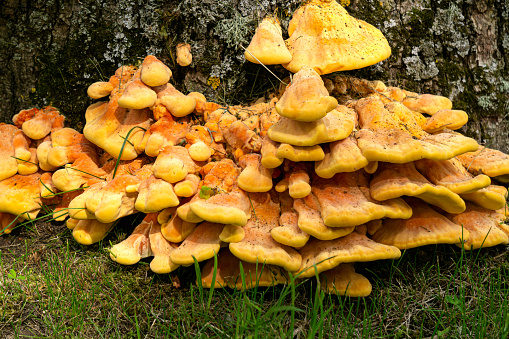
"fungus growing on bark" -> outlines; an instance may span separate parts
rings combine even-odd
[[[179,43],[176,48],[177,62],[180,66],[187,66],[192,63],[191,45],[187,43]]]
[[[263,19],[258,26],[254,35],[249,45],[244,53],[244,57],[249,61],[258,64],[262,63],[266,65],[281,64],[287,63],[291,61],[292,57],[282,37],[282,31],[279,20],[275,17],[270,16]]]
[[[391,49],[387,41],[381,32],[370,24],[352,17],[347,12],[340,4],[333,0],[312,0],[304,3],[293,15],[288,28],[288,33],[290,37],[287,41],[288,48],[292,56],[292,61],[282,66],[294,73],[307,66],[313,68],[320,74],[326,74],[341,71],[357,69],[369,66],[379,62],[389,57],[391,53]]]

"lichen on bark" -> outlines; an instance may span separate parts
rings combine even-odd
[[[209,99],[225,104],[234,104],[255,99],[266,91],[278,89],[279,81],[261,66],[244,62],[242,46],[246,47],[259,21],[269,13],[279,17],[285,32],[292,13],[301,3],[296,0],[164,1],[160,0],[110,1],[86,0],[66,2],[57,0],[28,2],[8,0],[0,4],[0,60],[4,66],[0,71],[0,108],[2,121],[7,121],[22,108],[54,104],[68,117],[68,125],[78,129],[82,128],[84,110],[92,101],[86,97],[86,88],[95,81],[104,80],[122,63],[138,63],[147,54],[154,54],[170,66],[174,74],[172,81],[182,92],[201,91]],[[509,73],[507,69],[509,42],[509,0],[353,0],[341,2],[352,15],[376,26],[385,34],[393,50],[392,56],[379,64],[347,74],[370,79],[379,79],[388,84],[419,92],[443,95],[452,99],[455,108],[467,111],[471,119],[467,133],[504,151],[509,151],[509,142],[506,137],[508,120]],[[182,41],[192,45],[193,64],[181,68],[175,61],[175,46]],[[271,71],[283,79],[289,73],[280,66],[270,66]]]

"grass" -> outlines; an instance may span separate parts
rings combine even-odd
[[[131,225],[118,226],[102,243],[87,247],[76,244],[66,227],[56,222],[46,223],[41,221],[28,228],[18,229],[9,235],[0,237],[0,331],[2,337],[73,338],[186,338],[190,337],[219,338],[277,338],[284,337],[307,338],[317,337],[334,338],[448,338],[452,337],[505,338],[509,336],[509,255],[504,246],[468,252],[454,246],[428,246],[406,251],[399,260],[357,264],[357,271],[368,277],[373,285],[372,295],[366,298],[339,297],[322,293],[317,279],[297,280],[295,284],[249,290],[244,292],[222,289],[205,290],[195,283],[198,271],[189,266],[167,275],[158,275],[151,272],[147,260],[132,266],[120,266],[109,259],[107,247],[125,238],[135,226]]]

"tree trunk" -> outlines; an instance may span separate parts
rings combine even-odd
[[[5,123],[21,109],[37,106],[54,105],[67,117],[67,125],[79,130],[83,127],[85,108],[93,102],[86,95],[86,88],[95,81],[107,80],[119,65],[135,63],[148,54],[154,54],[172,68],[174,84],[183,92],[200,91],[210,100],[231,104],[252,100],[278,85],[278,80],[262,67],[244,61],[242,46],[247,46],[257,24],[267,14],[277,14],[285,29],[300,1],[292,0],[169,1],[155,0],[144,1],[52,0],[46,1],[4,0],[0,6],[0,116]],[[509,45],[509,0],[380,0],[337,0],[354,16],[378,27],[388,39],[393,51],[389,59],[371,67],[346,73],[359,77],[381,80],[388,84],[418,92],[443,95],[453,100],[454,108],[465,110],[471,116],[466,133],[491,146],[509,153],[509,142],[507,137],[509,114],[509,75],[506,64]],[[192,44],[193,63],[187,67],[179,67],[175,61],[175,47],[180,41]],[[281,78],[289,73],[278,65],[270,68]]]

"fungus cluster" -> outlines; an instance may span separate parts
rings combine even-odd
[[[146,215],[126,240],[110,248],[110,259],[129,266],[151,256],[150,270],[162,274],[203,261],[201,285],[242,289],[288,282],[288,272],[301,279],[319,274],[326,292],[354,296],[367,296],[371,291],[369,280],[355,272],[353,263],[398,258],[402,249],[433,244],[454,244],[467,250],[509,243],[506,206],[507,189],[491,181],[509,181],[509,155],[477,145],[476,141],[455,132],[469,120],[465,111],[453,110],[451,101],[441,96],[414,93],[378,82],[336,75],[324,80],[322,74],[364,67],[389,57],[390,49],[383,35],[371,25],[351,17],[336,1],[311,0],[296,10],[289,27],[289,39],[285,42],[277,19],[263,19],[246,51],[246,59],[255,63],[280,64],[295,74],[280,94],[261,99],[249,106],[223,106],[206,100],[202,93],[183,94],[170,84],[172,71],[154,56],[147,56],[139,68],[124,65],[106,82],[93,83],[88,90],[89,97],[100,100],[86,110],[83,134],[63,125],[64,118],[53,108],[23,110],[13,118],[14,125],[1,124],[0,201],[1,233],[9,233],[17,223],[35,219],[44,206],[53,206],[56,220],[65,221],[77,242],[87,245],[101,241],[121,218],[138,212]],[[179,65],[188,65],[191,61],[189,44],[179,46]]]

